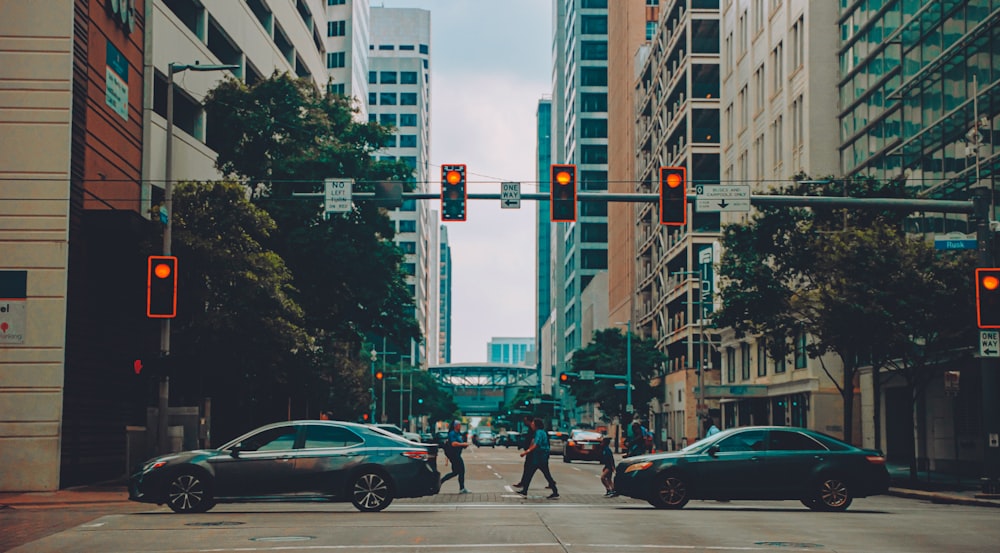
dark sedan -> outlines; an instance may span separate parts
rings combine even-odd
[[[889,476],[883,455],[879,451],[858,448],[821,433],[803,428],[781,427],[743,427],[726,430],[676,452],[644,455],[625,459],[617,467],[614,483],[615,491],[622,495],[647,501],[657,508],[680,509],[691,499],[730,500],[734,499],[779,500],[797,499],[812,510],[842,511],[847,509],[854,498],[886,493],[889,485]]]
[[[436,466],[437,446],[414,443],[372,426],[338,421],[307,420],[275,423],[254,430],[218,448],[180,452],[153,458],[136,469],[129,480],[129,500],[167,505],[176,512],[204,512],[221,502],[312,500],[350,501],[358,510],[367,512],[382,511],[396,498],[429,496],[438,493],[440,475]]]
[[[570,434],[563,453],[563,462],[568,463],[574,460],[601,461],[603,449],[602,441],[604,436],[597,432],[581,430],[573,430]]]

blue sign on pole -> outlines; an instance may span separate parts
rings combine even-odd
[[[978,241],[975,239],[940,239],[936,238],[934,243],[936,250],[973,250],[978,248]]]

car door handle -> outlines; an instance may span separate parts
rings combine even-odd
[[[823,461],[825,458],[824,456],[820,455],[814,455],[814,459],[819,461]]]
[[[293,460],[293,458],[290,454],[285,456],[279,456],[277,460],[281,462],[288,462]]]
[[[754,456],[750,458],[751,461],[758,462],[760,461],[760,458],[758,456]]]

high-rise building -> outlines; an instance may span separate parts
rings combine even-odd
[[[372,7],[370,20],[371,36],[369,47],[368,95],[367,102],[369,119],[397,129],[389,141],[377,154],[380,159],[404,161],[414,172],[415,191],[430,192],[429,182],[434,178],[429,165],[430,133],[430,12],[422,9]],[[438,359],[438,342],[430,337],[438,335],[438,307],[434,299],[437,295],[439,272],[437,250],[439,223],[427,202],[407,200],[400,209],[389,213],[397,228],[396,242],[405,254],[404,270],[407,274],[407,285],[414,298],[414,316],[426,341],[410,345],[411,363],[426,367],[428,359]]]
[[[328,71],[327,91],[353,98],[358,109],[357,117],[361,120],[367,120],[367,103],[368,63],[370,32],[370,11],[369,0],[326,0],[325,34],[326,64]]]
[[[519,365],[534,365],[535,340],[533,337],[520,338],[516,337],[494,337],[487,343],[487,363],[495,363]]]
[[[439,254],[440,258],[439,299],[438,352],[438,358],[436,364],[446,364],[451,363],[452,291],[452,267],[451,250],[446,226],[441,224],[439,233],[440,239]]]
[[[536,245],[537,249],[536,262],[536,351],[541,352],[538,356],[538,368],[542,374],[550,378],[554,376],[552,372],[554,368],[548,361],[550,356],[540,354],[545,351],[542,346],[542,338],[545,332],[544,328],[552,313],[551,281],[551,231],[553,226],[551,222],[548,202],[536,202]],[[536,176],[538,183],[538,193],[549,193],[550,167],[551,163],[552,99],[541,99],[538,103],[536,115]]]

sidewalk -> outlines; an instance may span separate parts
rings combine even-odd
[[[958,477],[954,475],[925,471],[918,471],[916,480],[911,480],[908,466],[887,464],[892,483],[888,494],[906,498],[925,500],[935,503],[968,505],[992,507],[1000,507],[1000,495],[989,495],[981,493],[981,484],[978,478]]]
[[[96,484],[73,487],[51,492],[0,492],[0,508],[50,507],[74,505],[101,504],[117,503],[128,504],[128,492],[125,484],[120,481],[112,481]]]

